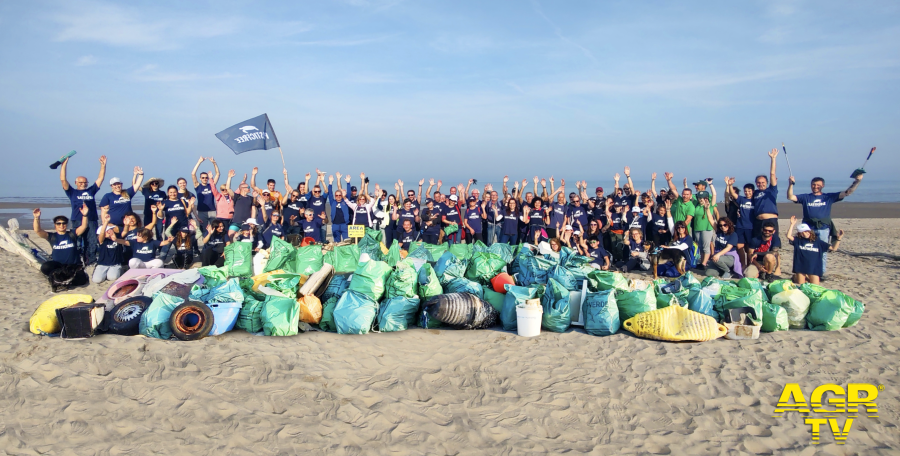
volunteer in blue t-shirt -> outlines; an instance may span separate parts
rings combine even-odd
[[[479,240],[486,244],[486,239],[482,221],[486,217],[484,208],[487,201],[479,202],[476,196],[470,196],[467,200],[467,206],[464,212],[464,217],[463,221],[465,229],[470,233],[470,243],[474,243]]]
[[[323,212],[316,214],[315,210],[311,208],[307,208],[304,212],[304,219],[298,222],[301,231],[301,235],[305,238],[312,238],[315,242],[320,244],[324,242],[321,229],[325,221],[325,213]]]
[[[707,266],[706,276],[720,276],[727,279],[732,277],[732,273],[735,263],[735,258],[729,252],[736,251],[738,240],[733,223],[728,217],[720,217],[717,222],[715,234],[713,239],[714,249],[713,253]]]
[[[263,242],[263,248],[266,249],[270,248],[273,238],[277,238],[284,239],[284,229],[281,220],[281,214],[277,212],[274,212],[269,216],[263,213],[264,224],[261,228],[260,236]]]
[[[506,243],[510,245],[514,245],[518,243],[518,224],[521,213],[516,199],[510,198],[507,202],[505,207],[501,210],[503,215],[503,219],[500,237],[498,242],[502,243]]]
[[[104,195],[99,205],[102,213],[108,213],[110,216],[110,223],[122,228],[122,219],[126,213],[132,212],[132,198],[141,187],[144,174],[141,167],[136,166],[134,169],[134,174],[131,187],[124,188],[122,181],[119,178],[115,177],[110,180],[111,192]]]
[[[820,177],[814,177],[811,182],[811,193],[794,195],[793,190],[795,183],[794,176],[790,177],[787,193],[788,200],[802,205],[803,213],[802,222],[810,227],[815,233],[817,238],[826,242],[830,242],[831,227],[833,223],[831,219],[831,208],[833,204],[842,200],[853,193],[863,179],[863,173],[855,177],[854,181],[845,191],[838,193],[823,193],[825,181]],[[827,268],[827,252],[823,256],[822,273],[824,274]]]
[[[778,154],[778,149],[773,149],[769,152],[770,162],[770,174],[768,178],[764,175],[760,175],[756,177],[755,181],[757,188],[753,193],[754,205],[753,215],[754,223],[754,231],[753,236],[759,237],[764,222],[768,221],[775,225],[775,237],[778,237],[777,181],[776,170],[776,158]]]
[[[844,232],[840,230],[833,245],[829,244],[826,240],[819,239],[811,227],[804,223],[797,224],[797,217],[791,216],[791,224],[786,237],[794,248],[793,257],[793,282],[799,284],[808,283],[818,284],[824,272],[824,256],[826,252],[837,250]],[[796,225],[797,231],[797,237],[792,236]]]
[[[421,213],[421,222],[422,240],[426,243],[434,245],[439,243],[441,235],[441,217],[440,212],[436,210],[436,206],[433,199],[427,199],[425,208]],[[401,219],[412,220],[416,219],[407,217],[401,217]],[[411,203],[408,199],[406,203]],[[404,210],[408,214],[411,212]]]
[[[586,243],[582,239],[582,247],[586,252],[587,257],[591,258],[590,266],[603,270],[609,270],[610,266],[610,254],[603,248],[599,239],[595,237],[591,237]]]
[[[216,219],[216,205],[213,187],[217,185],[220,175],[216,160],[212,157],[201,157],[198,160],[193,169],[191,175],[197,198],[196,207],[201,227],[205,230],[211,220]],[[206,171],[199,174],[199,182],[198,183],[197,171],[202,162],[208,159],[213,166],[215,171],[212,179]]]
[[[734,223],[734,228],[737,243],[735,246],[741,262],[742,267],[746,268],[749,264],[749,244],[754,235],[754,225],[755,201],[753,197],[755,188],[753,184],[748,183],[743,186],[743,195],[738,195],[733,186],[735,178],[726,178],[726,191],[735,202],[737,209],[736,221]]]
[[[144,198],[143,221],[145,226],[150,227],[155,211],[156,204],[164,202],[167,198],[166,192],[162,190],[164,184],[164,180],[159,178],[153,177],[149,181],[144,183],[141,189],[141,193]],[[162,219],[152,227],[157,237],[162,237],[163,226]]]
[[[214,220],[207,228],[207,234],[202,241],[203,243],[203,249],[201,252],[201,266],[213,266],[220,267],[224,265],[224,249],[230,242],[227,232],[227,228],[224,222],[220,220]]]
[[[82,220],[80,209],[83,205],[88,206],[88,227],[84,235],[78,238],[79,249],[85,257],[87,265],[96,261],[98,245],[96,236],[91,234],[97,231],[99,217],[96,208],[95,195],[99,190],[105,176],[107,156],[100,156],[100,169],[98,177],[94,183],[88,186],[88,179],[84,176],[77,176],[75,180],[75,187],[71,186],[67,180],[67,166],[71,157],[67,158],[60,166],[60,179],[62,187],[71,204],[71,214],[72,228],[74,229],[80,226]]]
[[[120,244],[116,241],[117,237],[114,226],[109,223],[109,216],[107,215],[103,224],[98,229],[97,233],[99,245],[98,258],[98,262],[92,274],[92,281],[95,283],[101,283],[107,280],[112,282],[118,279],[122,274],[124,262],[124,246]]]
[[[401,249],[408,251],[412,243],[418,241],[420,236],[419,232],[413,230],[413,220],[409,219],[402,220],[401,231],[397,233],[396,239],[398,242]]]
[[[49,233],[43,230],[40,225],[41,209],[33,209],[34,220],[33,227],[36,235],[48,241],[51,248],[51,259],[41,264],[41,272],[46,276],[50,277],[55,271],[65,267],[81,267],[81,260],[77,245],[77,237],[82,235],[88,230],[88,205],[83,205],[80,210],[82,222],[74,232],[68,229],[69,219],[64,216],[54,216],[54,232]],[[84,283],[79,283],[82,285],[88,281],[84,275]]]

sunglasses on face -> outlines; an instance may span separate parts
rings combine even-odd
[[[729,225],[723,223],[722,224],[718,224],[719,227],[725,228]]]
[[[313,193],[316,194],[320,193],[320,190],[314,190]]]
[[[765,233],[771,234],[775,232],[774,230],[763,230],[764,234]]]
[[[65,222],[56,222],[55,225],[58,226],[65,226],[69,223]]]

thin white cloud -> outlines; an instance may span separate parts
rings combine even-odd
[[[89,66],[97,63],[99,61],[98,60],[95,56],[91,55],[86,55],[81,57],[76,61],[75,65],[78,66]]]
[[[66,2],[62,11],[52,15],[51,19],[61,27],[56,37],[58,41],[94,42],[113,46],[158,49],[178,48],[183,40],[193,38],[207,38],[231,34],[237,29],[238,21],[233,19],[213,19],[205,17],[192,17],[181,15],[174,15],[164,18],[150,18],[148,14],[137,10],[103,2],[90,1]]]
[[[234,75],[229,73],[213,74],[204,74],[180,72],[175,72],[159,71],[157,65],[153,64],[147,64],[132,73],[132,79],[139,82],[158,82],[163,83],[222,79],[239,77],[239,75]]]
[[[543,13],[539,3],[535,0],[532,0],[532,5],[534,10],[538,14],[550,25],[557,37],[580,50],[585,56],[595,64],[599,64],[599,62],[591,51],[564,35],[559,27]]]

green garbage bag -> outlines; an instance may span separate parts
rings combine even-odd
[[[689,300],[690,288],[684,286],[681,281],[675,280],[670,282],[665,279],[660,278],[653,282],[654,290],[656,294],[656,300],[657,308],[664,308],[674,303],[682,307],[689,308]]]
[[[514,260],[513,252],[514,248],[508,244],[502,243],[494,243],[488,248],[488,252],[492,253],[496,255],[500,256],[503,261],[508,264]]]
[[[384,332],[393,332],[406,330],[410,325],[415,324],[416,314],[419,308],[419,297],[414,295],[412,298],[401,296],[391,297],[384,301],[379,309],[377,318],[379,331]]]
[[[784,279],[771,282],[766,288],[767,294],[770,300],[776,295],[780,293],[785,291],[797,289],[797,287],[791,280]]]
[[[397,240],[394,240],[389,248],[389,250],[384,260],[389,266],[394,267],[401,261],[400,246]]]
[[[617,302],[615,297],[617,293],[615,289],[612,289],[603,291],[587,293],[581,307],[585,331],[589,334],[597,336],[608,336],[614,334],[619,330],[621,325]]]
[[[480,240],[476,240],[474,244],[472,244],[472,253],[485,253],[490,252],[490,248]]]
[[[549,280],[554,280],[568,290],[573,291],[577,291],[581,290],[580,281],[576,280],[575,276],[568,268],[558,265],[550,269],[549,274]]]
[[[496,292],[490,287],[483,288],[484,292],[484,300],[491,304],[498,312],[502,311],[505,294]]]
[[[238,279],[232,278],[222,284],[210,289],[205,298],[205,303],[229,303],[233,302],[238,303],[243,303],[245,298],[240,286]]]
[[[346,274],[338,274],[334,275],[320,298],[322,302],[326,301],[333,297],[339,298],[349,286],[349,278],[350,274],[344,273]]]
[[[763,291],[765,295],[765,287],[760,283],[759,279],[755,278],[750,278],[744,277],[737,282],[738,287],[747,289]]]
[[[736,286],[735,283],[712,276],[707,276],[701,283],[701,288],[710,296],[714,298],[718,295],[723,287],[732,286]]]
[[[291,244],[277,237],[273,236],[269,250],[269,258],[263,272],[268,272],[285,268],[285,265],[288,261],[290,256],[295,250]]]
[[[333,312],[334,320],[339,334],[367,334],[373,327],[378,309],[378,303],[367,295],[351,290],[347,290],[340,298]]]
[[[449,244],[447,242],[437,245],[429,244],[425,243],[423,247],[428,251],[432,259],[428,262],[433,262],[440,258],[449,248]]]
[[[627,320],[640,313],[656,310],[656,296],[651,285],[644,289],[636,289],[632,291],[621,290],[617,289],[615,298],[618,308],[619,315],[622,321]]]
[[[464,277],[468,266],[468,260],[460,259],[450,252],[444,252],[434,265],[434,271],[442,285],[445,285],[454,279]]]
[[[724,320],[725,316],[729,309],[741,307],[752,307],[756,313],[760,320],[755,320],[760,323],[763,313],[763,305],[766,301],[764,293],[760,288],[756,290],[737,287],[725,287],[714,300],[714,306],[720,320]]]
[[[164,293],[160,292],[156,294],[151,303],[141,315],[139,330],[140,334],[146,336],[166,340],[172,337],[172,333],[170,323],[170,317],[175,308],[184,303],[184,299]]]
[[[367,227],[365,227],[364,239],[371,239],[378,243],[383,242],[384,234],[381,230],[377,230]]]
[[[835,290],[826,290],[819,298],[812,302],[807,317],[807,325],[808,329],[816,331],[829,331],[841,329],[846,324],[852,313],[856,310],[855,301],[851,298],[843,293]]]
[[[379,261],[383,261],[385,256],[381,248],[381,242],[382,232],[366,228],[364,237],[360,239],[357,245],[361,254],[364,253],[369,256],[370,260]]]
[[[286,271],[308,276],[320,270],[323,266],[325,257],[322,253],[322,248],[318,245],[311,245],[297,248],[293,257],[293,261],[290,266],[285,268]]]
[[[851,327],[857,324],[861,318],[865,310],[865,307],[863,303],[857,300],[853,300],[853,309],[850,314],[847,320],[843,326],[845,328]]]
[[[242,307],[235,325],[237,328],[242,329],[250,333],[257,333],[263,330],[263,324],[261,316],[265,303],[266,298],[259,300],[255,295],[247,293]]]
[[[714,299],[704,289],[697,285],[693,285],[688,289],[687,300],[688,303],[687,308],[694,311],[707,315],[715,319],[718,319],[718,315],[714,308]]]
[[[443,227],[444,232],[446,237],[447,236],[451,235],[459,231],[459,229],[458,225],[449,224],[449,225]]]
[[[475,295],[480,299],[484,299],[484,290],[481,284],[465,278],[457,278],[450,281],[445,288],[445,293],[469,293]]]
[[[448,250],[452,253],[458,258],[466,260],[472,256],[472,244],[462,244],[456,243],[450,245]]]
[[[381,300],[384,294],[386,281],[391,273],[391,267],[384,262],[380,261],[369,261],[358,266],[351,279],[349,290],[365,295],[377,303]]]
[[[339,296],[333,296],[323,303],[323,314],[318,326],[321,330],[329,332],[337,332],[337,328],[335,323],[333,313],[339,299]]]
[[[227,270],[224,266],[220,268],[213,266],[206,266],[198,269],[198,271],[204,278],[204,284],[211,288],[226,282],[228,278]]]
[[[521,266],[529,261],[535,256],[533,251],[528,247],[523,247],[521,248],[517,248],[514,257],[513,261],[509,265],[508,272],[510,275],[519,274],[521,271]]]
[[[683,287],[686,288],[693,284],[700,285],[701,283],[692,273],[691,271],[687,271],[687,272],[675,280],[682,282]]]
[[[799,288],[809,299],[811,303],[815,302],[820,296],[829,290],[819,285],[808,283],[803,283]]]
[[[298,334],[300,313],[299,304],[295,299],[275,296],[269,296],[265,302],[262,310],[261,317],[265,336],[292,336]]]
[[[482,285],[490,285],[491,279],[501,272],[506,264],[499,255],[491,253],[473,253],[469,261],[468,267],[465,272],[465,277]]]
[[[534,256],[532,257],[527,257],[519,261],[519,271],[515,276],[516,283],[520,286],[531,286],[535,284],[546,284],[549,276],[550,269],[558,264],[556,262],[542,257]]]
[[[281,273],[279,274],[273,274],[268,277],[269,283],[264,286],[278,291],[288,296],[297,297],[301,275],[290,273]]]
[[[569,300],[570,295],[568,290],[555,280],[550,278],[541,299],[543,310],[542,321],[541,325],[547,330],[560,333],[565,332],[569,327],[571,323],[571,318]]]
[[[523,287],[506,284],[504,289],[508,290],[504,296],[504,301],[500,316],[503,329],[509,331],[517,331],[517,321],[516,306],[523,304],[529,299],[541,298],[544,290],[544,286],[538,285],[531,287]]]
[[[413,264],[406,260],[397,263],[396,267],[387,280],[385,296],[389,299],[400,296],[408,298],[417,297],[417,285],[418,275]]]
[[[429,263],[434,263],[435,260],[428,248],[426,248],[424,244],[420,244],[416,247],[415,243],[410,246],[409,252],[406,259],[420,259],[424,260]]]
[[[810,300],[800,289],[791,289],[779,293],[772,297],[771,302],[784,308],[788,316],[789,329],[802,329],[806,327],[806,318],[810,305]]]
[[[250,242],[232,242],[224,248],[225,259],[224,266],[228,272],[228,277],[251,277],[253,272],[252,255],[252,246]]]
[[[766,332],[785,331],[789,329],[789,324],[788,315],[785,309],[778,305],[770,303],[763,303],[763,319],[761,328],[761,331]]]
[[[189,296],[189,300],[205,302],[207,301],[207,296],[210,290],[210,288],[204,284],[195,284],[191,286],[191,290]]]
[[[616,272],[596,270],[588,274],[588,290],[593,292],[614,289],[628,291],[630,287],[627,280],[623,274]]]
[[[423,305],[431,298],[438,295],[443,294],[443,290],[439,281],[431,265],[427,264],[422,265],[418,273],[418,296],[420,297],[420,301]]]
[[[358,246],[354,244],[337,246],[332,250],[326,253],[324,257],[324,262],[332,265],[336,272],[351,272],[355,271],[359,263],[360,253]]]

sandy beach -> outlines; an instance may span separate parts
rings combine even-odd
[[[854,218],[836,221],[847,232],[839,252],[830,255],[827,287],[841,290],[866,303],[866,312],[857,326],[834,332],[795,330],[761,335],[760,340],[671,343],[640,339],[624,331],[609,337],[593,337],[578,329],[526,339],[502,330],[465,331],[412,329],[404,332],[353,336],[314,332],[283,338],[255,336],[239,330],[191,343],[106,335],[76,342],[29,334],[27,320],[37,306],[52,295],[44,278],[18,257],[0,250],[2,307],[0,319],[0,447],[7,454],[394,454],[524,454],[528,453],[619,454],[897,454],[900,449],[900,337],[900,285],[900,262],[891,258],[852,255],[876,253],[900,256],[900,219]],[[772,417],[781,389],[786,382],[799,383],[807,394],[819,384],[870,383],[886,387],[878,396],[879,418],[858,417],[845,444],[838,446],[825,426],[820,444],[812,445],[809,426],[797,412],[780,419]],[[109,284],[91,285],[81,291],[100,297]],[[783,269],[790,272],[791,258],[789,250],[782,252]],[[834,206],[835,216],[857,204],[845,203]],[[896,212],[899,205],[879,204]]]

